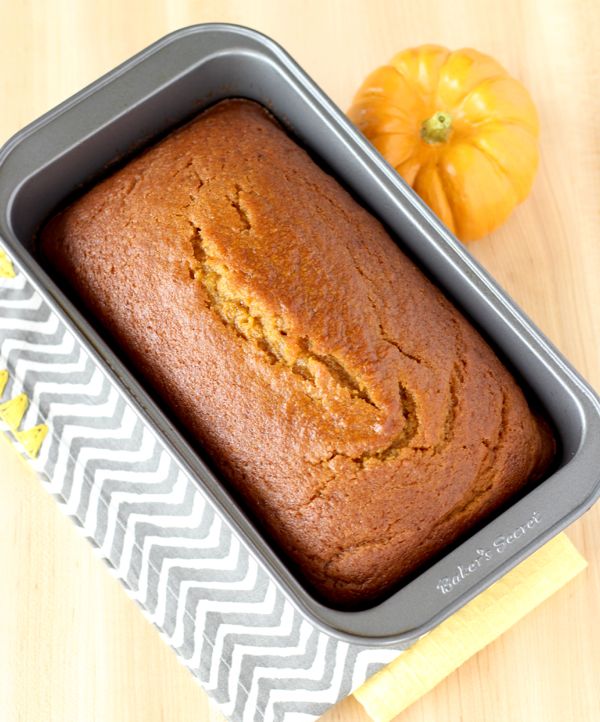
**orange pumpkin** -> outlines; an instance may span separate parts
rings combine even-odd
[[[505,221],[515,206],[526,198],[530,191],[538,163],[538,143],[539,125],[535,107],[527,90],[493,59],[470,48],[452,52],[440,46],[426,45],[398,53],[389,64],[377,69],[367,78],[359,90],[349,111],[349,117],[449,228],[463,241],[475,240],[489,233]]]

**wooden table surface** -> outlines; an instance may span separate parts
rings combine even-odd
[[[600,7],[596,1],[540,0],[426,2],[422,0],[297,0],[184,1],[69,0],[20,2],[0,0],[0,143],[32,119],[162,35],[187,24],[209,21],[230,21],[252,26],[279,40],[343,109],[365,74],[400,49],[426,42],[475,47],[496,57],[528,86],[539,108],[542,126],[542,161],[532,195],[502,229],[470,248],[595,387],[600,389],[600,92]],[[182,722],[220,720],[202,692],[67,519],[4,440],[0,444],[0,721],[8,722],[128,722],[132,720]],[[569,535],[590,561],[590,569],[399,717],[404,722],[499,722],[598,722],[600,715],[600,504],[569,529]],[[367,718],[355,702],[348,699],[325,716],[329,722],[358,722]]]

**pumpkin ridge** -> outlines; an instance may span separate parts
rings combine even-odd
[[[455,210],[453,204],[452,195],[446,192],[446,186],[443,175],[441,171],[441,166],[438,158],[436,164],[436,169],[440,182],[441,187],[444,189],[444,194],[447,202],[447,206],[448,212],[450,216],[451,221],[451,225],[450,229],[453,234],[458,234],[458,227],[457,223]]]
[[[477,54],[477,59],[472,61],[478,63],[484,60],[492,60],[497,66],[495,74],[482,79],[475,85],[464,92],[465,93],[453,102],[453,107],[456,111],[473,91],[484,83],[491,79],[504,78],[511,78],[506,70],[491,57],[477,51],[472,51]],[[464,48],[450,52],[446,60],[440,69],[437,86],[435,90],[435,102],[444,105],[439,96],[439,78],[441,78],[444,70],[451,61],[454,58],[472,50],[468,48]]]
[[[506,79],[506,76],[495,75],[484,79],[468,90],[455,102],[453,109],[453,113],[456,117],[460,116],[462,120],[465,116],[463,109],[464,105],[474,93],[492,82],[502,79]],[[435,100],[438,100],[437,96]]]
[[[457,220],[457,213],[455,212],[453,200],[453,194],[447,192],[446,174],[442,163],[440,162],[442,158],[438,156],[435,161],[436,172],[437,172],[440,182],[441,187],[443,188],[445,197],[447,202],[447,208],[451,219],[452,225],[450,229],[452,233],[458,236],[459,234],[459,228]]]
[[[510,81],[512,85],[515,81],[508,76],[493,76],[484,80],[469,90],[456,106],[456,114],[460,113],[461,119],[474,127],[491,122],[499,122],[503,124],[509,123],[530,129],[533,136],[538,131],[536,127],[522,119],[517,120],[516,118],[500,114],[487,117],[476,123],[469,121],[467,116],[464,111],[464,105],[471,97],[474,93],[482,88],[487,89],[495,82],[500,80],[505,81]]]
[[[454,223],[455,233],[460,239],[463,239],[464,233],[463,223],[461,221],[460,209],[455,209],[455,196],[459,195],[455,191],[452,183],[449,179],[449,175],[445,166],[442,162],[442,158],[441,157],[437,159],[437,169],[441,184],[445,191],[448,202],[449,211]]]
[[[418,155],[419,148],[417,143],[412,141],[417,137],[412,132],[402,133],[382,132],[370,137],[370,141],[375,147],[390,163],[395,170]],[[407,150],[407,154],[401,159],[391,163],[390,154],[384,154],[380,148],[379,139],[384,140],[387,138],[395,137],[397,136],[402,136],[406,137],[411,145]]]
[[[424,95],[417,79],[407,74],[391,63],[387,67],[391,67],[397,74],[400,77],[405,81],[410,88],[412,92],[419,100],[423,104],[428,104],[434,94],[434,93],[430,91]]]
[[[520,202],[520,197],[516,190],[512,180],[492,158],[485,152],[469,141],[465,143],[484,158],[499,174],[502,179],[506,181],[508,187],[513,195],[513,202],[512,206],[502,217],[502,223],[506,220],[514,210],[514,209]],[[444,179],[448,179],[448,174],[444,166],[440,164],[440,171],[441,175]],[[496,222],[486,231],[484,235],[490,234],[499,223]],[[453,198],[454,194],[450,192],[449,201]],[[451,182],[449,187],[452,187]]]
[[[479,121],[468,121],[468,124],[475,130],[482,129],[486,129],[486,126],[496,123],[506,126],[517,128],[530,135],[533,140],[537,140],[539,136],[539,131],[532,128],[530,124],[527,124],[515,118],[511,119],[507,119],[498,117],[487,117],[489,118],[484,118]],[[461,116],[461,121],[466,122],[464,120],[464,116]]]
[[[521,202],[523,199],[520,192],[517,188],[511,174],[493,154],[479,146],[478,143],[472,140],[468,143],[476,150],[484,156],[506,179],[515,194],[515,205]]]
[[[457,233],[456,215],[452,203],[452,194],[447,193],[441,166],[439,154],[437,157],[427,159],[421,165],[411,184],[412,188],[417,188],[419,179],[422,174],[431,168],[436,172],[446,203],[447,210],[450,217],[450,222],[446,223],[437,212],[437,208],[433,208],[434,212],[439,220],[446,225],[453,234]]]

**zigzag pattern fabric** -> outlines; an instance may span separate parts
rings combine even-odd
[[[295,609],[256,560],[250,555],[195,482],[189,478],[126,398],[18,268],[0,278],[0,368],[9,371],[1,402],[26,394],[29,402],[17,430],[3,422],[2,431],[10,432],[18,448],[31,459],[46,488],[81,529],[165,639],[228,718],[236,722],[297,722],[314,719],[401,652],[397,649],[374,649],[340,642],[316,628]],[[22,435],[36,428],[36,434]]]

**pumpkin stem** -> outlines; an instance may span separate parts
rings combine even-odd
[[[452,129],[452,117],[449,113],[438,111],[428,119],[422,123],[421,132],[421,136],[425,142],[430,144],[437,143],[441,143],[446,141]]]

